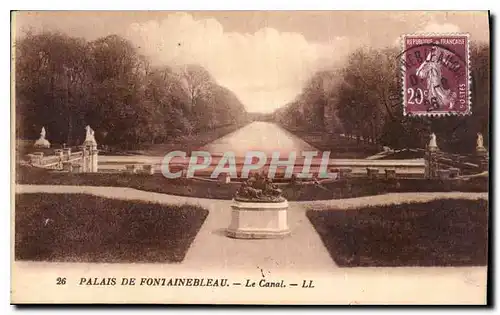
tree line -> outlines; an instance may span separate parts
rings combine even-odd
[[[422,148],[428,143],[430,133],[434,131],[443,149],[455,151],[469,151],[474,148],[477,133],[481,132],[487,145],[488,141],[490,94],[490,53],[488,44],[472,42],[470,50],[470,59],[472,79],[472,116],[456,116],[436,118],[403,116],[402,104],[401,67],[397,57],[401,53],[397,48],[387,48],[381,49],[361,48],[350,54],[345,65],[339,68],[319,71],[312,76],[296,99],[274,113],[274,119],[287,128],[305,131],[322,131],[337,134],[342,134],[346,137],[354,139],[361,143],[365,142],[381,146],[388,146],[394,148]]]
[[[149,59],[140,54],[131,42],[117,35],[111,35],[91,41],[54,32],[34,33],[28,32],[15,41],[15,88],[16,134],[18,138],[36,139],[43,125],[46,129],[50,142],[77,145],[83,141],[86,125],[93,126],[98,143],[129,148],[137,147],[146,144],[166,142],[177,136],[205,132],[219,127],[244,123],[247,119],[245,108],[233,92],[217,83],[207,70],[198,65],[168,66],[153,66]]]

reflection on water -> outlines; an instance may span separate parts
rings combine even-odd
[[[287,157],[291,151],[295,151],[299,157],[302,151],[317,151],[317,149],[307,143],[284,129],[273,123],[267,122],[253,122],[238,130],[214,141],[199,149],[210,152],[213,155],[221,155],[225,152],[230,151],[234,152],[236,157],[243,157],[249,151],[259,151],[263,152],[270,157],[272,152],[280,152],[280,156]]]

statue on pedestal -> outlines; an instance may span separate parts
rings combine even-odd
[[[254,202],[281,202],[285,200],[282,196],[282,191],[274,184],[273,184],[271,179],[262,174],[257,173],[246,181],[242,183],[240,187],[235,196],[235,200],[239,201]]]
[[[287,217],[288,203],[286,199],[281,195],[282,191],[276,187],[265,173],[259,174],[257,173],[244,182],[236,193],[231,206],[231,221],[229,226],[226,231],[227,237],[249,239],[274,238],[283,237],[290,234],[290,230],[288,226]]]
[[[45,140],[46,134],[46,132],[44,127],[43,126],[40,134],[40,138],[35,142],[34,147],[41,148],[50,148],[50,143],[46,138]]]
[[[486,152],[486,147],[485,149],[484,144],[483,135],[481,133],[477,133],[476,150],[478,152]]]
[[[91,126],[86,126],[86,137],[83,146],[84,159],[83,164],[83,172],[98,172],[98,155],[97,144],[95,139],[94,132],[90,127]]]
[[[439,149],[437,145],[437,142],[435,133],[430,134],[430,140],[427,146],[427,150],[425,156],[425,177],[428,178],[432,178],[436,176],[438,168],[438,165],[436,160],[436,156]]]
[[[483,141],[483,137],[481,133],[477,133],[477,147],[484,147]]]
[[[435,151],[439,149],[437,145],[437,142],[435,133],[432,133],[430,136],[430,140],[428,146],[428,150]]]
[[[94,132],[91,128],[91,127],[87,125],[85,128],[86,130],[86,137],[84,142],[84,146],[86,144],[90,144],[97,145],[94,134]]]

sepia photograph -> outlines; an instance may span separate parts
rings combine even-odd
[[[363,305],[452,304],[486,305],[489,241],[490,57],[490,16],[488,11],[11,11],[11,120],[12,178],[11,303],[279,304]]]

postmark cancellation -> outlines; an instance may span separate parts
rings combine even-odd
[[[425,116],[471,115],[471,84],[472,80],[470,68],[469,35],[465,33],[433,34],[407,34],[402,36],[401,68],[403,93],[403,107],[404,115]]]

